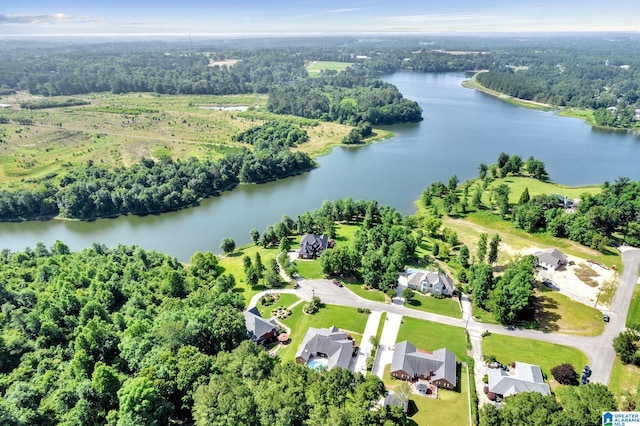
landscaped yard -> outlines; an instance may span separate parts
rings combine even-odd
[[[590,336],[600,335],[604,330],[604,323],[602,319],[602,313],[594,308],[575,301],[566,296],[555,291],[548,290],[538,294],[538,299],[536,317],[540,330],[547,332],[559,332],[567,334]]]
[[[406,307],[414,309],[438,314],[456,318],[461,318],[462,314],[459,301],[455,298],[438,299],[430,296],[426,296],[414,291],[414,299],[409,303],[404,304]]]
[[[322,328],[327,328],[335,325],[340,329],[349,331],[352,336],[359,344],[367,322],[368,315],[363,313],[358,313],[356,308],[333,305],[324,305],[315,315],[307,315],[302,312],[304,302],[294,308],[290,317],[282,322],[292,329],[290,334],[291,342],[277,352],[283,361],[293,360],[297,350],[307,332],[309,327]]]
[[[313,260],[298,259],[294,262],[299,275],[306,279],[318,279],[325,278],[325,275],[322,271],[321,265],[319,259]]]
[[[426,321],[404,316],[402,322],[396,341],[399,342],[407,340],[421,350],[431,351],[446,347],[455,354],[459,361],[468,361],[467,352],[466,337],[463,328]]]
[[[579,350],[565,346],[534,340],[502,335],[493,334],[482,339],[483,353],[487,356],[495,356],[497,360],[503,364],[509,365],[511,362],[516,361],[539,365],[546,376],[548,380],[553,380],[550,371],[553,367],[565,363],[572,364],[576,371],[581,371],[588,360],[587,356]]]
[[[300,299],[294,294],[279,294],[279,297],[277,301],[271,305],[267,306],[262,305],[262,304],[259,300],[257,306],[260,313],[263,318],[271,318],[271,311],[278,307],[282,307],[287,308],[294,303]]]
[[[613,368],[608,387],[615,396],[620,405],[626,392],[630,393],[634,401],[637,401],[637,391],[640,384],[640,368],[636,366],[623,364],[617,356],[613,366]]]
[[[441,425],[445,424],[458,425],[465,425],[469,424],[469,391],[467,371],[466,365],[462,365],[458,370],[459,387],[456,391],[452,391],[444,389],[438,389],[438,399],[417,395],[411,395],[409,406],[409,425]],[[384,369],[383,378],[384,383],[389,389],[393,389],[401,381],[395,378],[390,375],[390,364],[387,364]]]
[[[381,302],[385,302],[386,298],[385,294],[381,291],[376,289],[367,289],[363,288],[363,284],[361,280],[354,280],[351,283],[350,280],[341,280],[342,283],[351,291],[357,295],[365,299],[373,301]]]

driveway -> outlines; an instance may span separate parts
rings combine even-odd
[[[369,315],[361,341],[359,353],[351,367],[352,371],[366,373],[366,359],[371,353],[373,347],[370,341],[371,337],[376,335],[382,312],[378,311],[374,311]]]
[[[400,326],[402,322],[402,315],[391,313],[387,313],[387,314],[378,349],[377,357],[377,361],[374,366],[372,372],[380,378],[383,379],[384,367],[392,362],[395,344]]]

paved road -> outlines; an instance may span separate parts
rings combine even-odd
[[[499,325],[479,323],[470,316],[470,301],[464,295],[462,300],[463,318],[454,318],[406,308],[395,298],[393,304],[371,301],[361,298],[344,287],[337,287],[329,280],[301,280],[299,289],[294,291],[301,299],[310,300],[314,296],[319,296],[324,303],[346,306],[366,308],[372,311],[386,312],[402,316],[407,316],[449,325],[467,328],[469,332],[477,335],[487,330],[493,333],[538,340],[563,345],[571,346],[581,350],[588,356],[593,373],[591,377],[592,382],[608,383],[615,358],[615,353],[612,347],[613,340],[624,328],[634,288],[638,280],[638,270],[640,266],[640,249],[621,247],[624,268],[610,312],[610,321],[605,327],[604,333],[599,336],[591,337],[568,335],[557,333],[547,333],[535,330],[511,329]],[[254,306],[261,295],[268,292],[263,292],[253,297],[249,306]],[[281,292],[293,292],[293,290],[281,290]]]

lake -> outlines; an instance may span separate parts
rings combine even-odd
[[[383,78],[398,87],[405,97],[419,102],[423,109],[424,122],[388,127],[396,134],[394,138],[363,147],[333,149],[332,153],[318,159],[320,167],[302,175],[260,185],[243,185],[218,197],[203,200],[199,206],[175,212],[142,217],[130,216],[86,222],[60,221],[0,223],[0,247],[17,251],[40,241],[49,246],[59,239],[75,251],[90,246],[94,241],[113,246],[119,244],[135,244],[170,254],[186,262],[195,251],[218,251],[223,237],[233,237],[238,245],[250,242],[249,231],[254,226],[261,231],[269,224],[279,221],[284,213],[294,218],[303,212],[318,208],[323,201],[351,196],[355,199],[375,199],[408,214],[415,212],[414,202],[428,184],[439,179],[445,182],[455,174],[462,180],[476,176],[478,163],[494,163],[501,152],[520,155],[524,160],[531,155],[543,161],[552,180],[572,186],[603,183],[624,176],[636,180],[640,179],[640,138],[633,134],[596,130],[580,120],[516,106],[461,86],[465,76],[457,73],[433,74],[401,72]]]

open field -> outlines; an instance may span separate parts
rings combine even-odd
[[[325,61],[311,61],[306,67],[307,71],[310,76],[319,76],[320,72],[324,70],[330,70],[341,71],[351,66],[353,64],[347,62]]]
[[[422,350],[431,351],[446,347],[455,354],[459,361],[468,361],[465,331],[461,328],[408,317],[403,317],[396,341],[399,342],[408,340],[418,348]]]
[[[539,365],[549,381],[553,380],[550,370],[557,365],[564,363],[568,363],[573,365],[576,371],[581,371],[588,359],[585,354],[577,349],[559,345],[533,340],[502,335],[493,334],[483,338],[482,342],[483,348],[483,353],[487,356],[495,356],[497,360],[503,364],[508,365],[516,361]]]
[[[368,317],[367,314],[357,312],[356,308],[331,305],[324,305],[315,315],[307,315],[302,312],[305,303],[301,303],[292,310],[292,315],[283,321],[284,324],[291,328],[290,339],[290,343],[279,350],[278,354],[283,361],[294,360],[295,354],[305,335],[310,327],[321,328],[326,328],[334,325],[340,329],[348,331],[357,342],[359,343],[365,328]]]
[[[594,194],[599,194],[602,190],[600,186],[571,187],[549,182],[543,182],[533,178],[516,176],[510,176],[508,177],[494,180],[489,186],[489,190],[501,184],[505,184],[510,188],[509,201],[512,204],[517,204],[521,195],[525,188],[527,188],[531,197],[538,195],[544,194],[548,195],[553,194],[563,195],[571,199],[579,198],[583,193]],[[488,205],[488,192],[485,192],[483,201]]]
[[[87,101],[89,105],[32,110],[24,110],[17,107],[22,101],[37,102],[44,98],[20,92],[3,100],[13,106],[0,112],[0,118],[9,121],[0,127],[0,189],[27,187],[48,176],[62,175],[68,170],[84,164],[89,160],[110,166],[127,166],[137,162],[142,157],[157,158],[163,156],[184,159],[191,157],[215,159],[236,151],[243,145],[232,141],[234,135],[266,120],[284,117],[265,112],[266,96],[256,94],[216,96],[186,95],[161,95],[145,93],[116,94],[106,93],[83,95],[77,99]],[[302,126],[309,133],[309,141],[297,148],[314,156],[327,153],[333,146],[338,145],[351,128],[339,124],[315,121],[294,117],[287,117]],[[211,107],[248,107],[246,111],[205,109]],[[69,97],[53,97],[46,100],[63,101]],[[16,124],[20,120],[32,123],[28,125]],[[386,137],[386,133],[380,132],[380,137]]]

